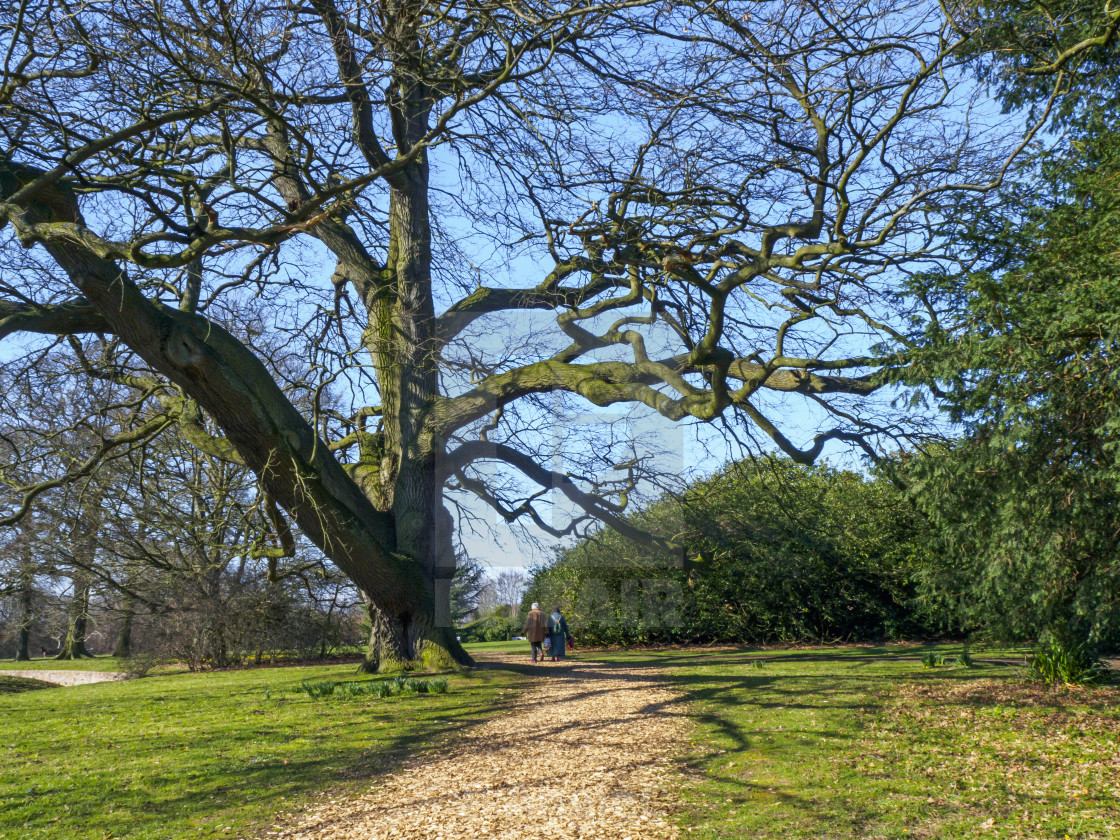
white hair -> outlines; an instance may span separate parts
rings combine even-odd
[[[531,606],[531,609],[539,609],[539,603],[537,602],[533,602]]]

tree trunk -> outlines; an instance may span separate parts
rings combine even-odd
[[[388,602],[374,590],[363,596],[371,621],[371,636],[363,671],[390,671],[414,668],[437,669],[474,663],[456,640],[450,618],[450,583],[455,568],[450,515],[444,508],[436,466],[444,445],[425,431],[426,414],[439,395],[438,350],[434,336],[435,313],[431,290],[431,256],[432,234],[428,205],[429,171],[425,154],[399,172],[399,179],[390,190],[390,241],[387,264],[379,280],[361,290],[371,326],[366,333],[366,344],[375,365],[382,404],[382,429],[379,435],[377,480],[362,484],[375,505],[392,513],[395,552],[414,561],[423,584],[398,603]],[[399,107],[398,146],[408,148],[424,136],[430,107],[414,78],[407,80]]]
[[[91,590],[91,585],[88,579],[81,579],[76,577],[74,580],[75,592],[70,604],[68,630],[56,659],[63,660],[71,660],[86,657],[92,658],[92,654],[88,650],[85,644],[89,615],[88,615]]]
[[[126,594],[123,606],[121,623],[118,633],[116,645],[112,655],[119,658],[131,658],[131,636],[134,614],[134,599]]]
[[[33,618],[32,590],[30,577],[26,574],[21,575],[19,595],[20,621],[17,639],[16,661],[27,661],[31,659],[29,646],[30,634],[30,629]]]
[[[28,626],[21,626],[18,632],[17,639],[17,644],[16,661],[30,661],[29,644],[30,632]]]
[[[419,612],[412,615],[387,615],[363,595],[371,621],[372,628],[365,659],[359,667],[360,671],[368,673],[388,673],[412,670],[440,671],[474,663],[456,639],[453,627],[435,626],[431,613]]]

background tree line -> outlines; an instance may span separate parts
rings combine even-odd
[[[992,488],[992,475],[962,492],[956,470],[964,459],[960,451],[977,444],[966,437],[953,446],[885,462],[869,476],[819,465],[809,468],[776,456],[733,463],[633,514],[637,526],[672,534],[692,557],[688,571],[607,529],[557,552],[554,560],[535,570],[525,600],[563,604],[574,630],[587,644],[867,642],[939,637],[1027,644],[1052,638],[1090,658],[1120,647],[1120,588],[1115,575],[1116,552],[1109,546],[1095,556],[1086,548],[1100,531],[1111,535],[1113,523],[1087,524],[1115,504],[1115,491],[1096,509],[1087,500],[1042,509],[1042,514],[1001,521],[1002,507],[1011,503],[1005,490],[984,501],[982,494]],[[1070,543],[1054,538],[1056,528],[1070,528],[1078,506],[1085,503],[1083,537]],[[1020,504],[1029,511],[1040,502],[1027,483]],[[901,487],[896,478],[905,473],[912,483]]]
[[[861,641],[917,637],[958,630],[947,617],[928,611],[921,595],[921,577],[933,550],[921,517],[892,483],[822,466],[802,467],[785,458],[768,457],[734,463],[679,493],[669,494],[634,515],[642,526],[673,534],[692,560],[687,571],[608,530],[559,552],[553,562],[535,571],[530,593],[532,599],[568,607],[573,628],[588,643],[695,642],[743,643]]]
[[[268,501],[246,468],[209,456],[192,446],[171,425],[141,445],[120,447],[79,481],[43,489],[43,503],[0,534],[0,654],[23,660],[47,650],[67,660],[99,653],[150,660],[176,659],[192,668],[229,666],[270,654],[320,655],[359,642],[364,611],[353,585],[308,542],[289,532],[287,550],[266,529]],[[61,387],[19,394],[19,384],[9,383],[6,407],[19,400],[19,417],[0,412],[0,445],[19,448],[25,457],[7,467],[0,478],[7,483],[37,484],[53,470],[88,463],[104,437],[127,422],[131,407],[112,386],[91,392]],[[67,426],[56,419],[87,411],[97,422]],[[46,379],[58,370],[52,358],[41,358],[38,373]]]

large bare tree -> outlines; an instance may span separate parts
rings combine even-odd
[[[575,404],[640,406],[670,420],[725,421],[730,432],[761,436],[804,462],[833,440],[855,441],[872,452],[879,437],[906,434],[905,425],[869,407],[891,360],[875,356],[875,343],[900,335],[911,302],[894,297],[898,273],[931,268],[947,258],[938,228],[954,193],[991,191],[1024,138],[1006,136],[955,58],[971,37],[965,23],[929,2],[521,2],[517,0],[308,0],[304,3],[204,0],[104,4],[69,0],[24,0],[1,12],[5,59],[0,88],[0,219],[8,232],[0,278],[0,337],[53,336],[73,355],[73,374],[132,389],[136,422],[105,436],[88,462],[36,484],[11,487],[9,522],[58,482],[175,424],[197,448],[253,470],[277,534],[288,528],[283,512],[366,593],[378,622],[370,667],[467,659],[442,619],[454,563],[450,502],[473,493],[509,521],[528,520],[559,537],[594,519],[646,540],[619,516],[645,470],[640,456],[611,434],[556,461],[549,413]],[[802,441],[780,421],[791,412],[776,396],[803,399],[819,425]],[[561,523],[547,512],[548,493],[558,493],[575,516]],[[7,362],[14,377],[34,377],[33,359]]]

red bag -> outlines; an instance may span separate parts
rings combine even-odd
[[[567,646],[568,650],[574,649],[574,643],[573,638],[569,635],[567,639]]]

